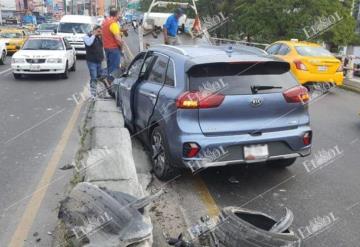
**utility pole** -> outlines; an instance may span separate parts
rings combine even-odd
[[[3,7],[1,3],[1,0],[0,1],[0,25],[3,25],[2,16],[2,7]]]
[[[354,16],[353,15],[354,11],[353,13],[355,5],[355,0],[352,0],[351,8],[350,12],[350,16]]]

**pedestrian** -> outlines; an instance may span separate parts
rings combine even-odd
[[[168,45],[178,45],[179,43],[177,36],[178,28],[179,24],[179,20],[184,13],[183,9],[181,8],[177,8],[174,12],[174,14],[169,16],[167,19],[166,23],[163,25],[164,39],[164,43]]]
[[[102,35],[102,31],[100,26],[95,26],[92,32],[88,34],[84,37],[85,48],[86,52],[86,60],[90,75],[90,90],[91,98],[95,99],[97,95],[97,80],[102,78],[104,74],[102,67],[102,62],[104,59],[104,53],[103,44],[101,36]]]
[[[103,22],[102,27],[102,35],[107,64],[107,70],[108,82],[112,82],[114,79],[111,74],[120,68],[121,54],[121,50],[123,45],[123,41],[121,37],[121,28],[119,24],[120,16],[120,12],[116,7],[111,7],[109,13],[110,16]]]

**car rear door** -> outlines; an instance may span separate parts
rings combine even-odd
[[[154,57],[151,60],[151,64],[147,73],[144,77],[141,83],[137,86],[135,96],[135,123],[138,129],[143,130],[148,126],[150,118],[153,114],[154,108],[158,100],[159,92],[164,87],[167,65],[168,67],[169,57],[163,54],[155,52],[150,55]]]
[[[256,135],[266,132],[285,130],[295,128],[302,123],[308,123],[307,109],[301,102],[295,103],[288,103],[283,94],[290,89],[299,87],[298,83],[289,71],[289,64],[285,62],[251,62],[249,63],[217,63],[195,66],[188,72],[189,76],[189,87],[190,91],[204,91],[211,92],[208,102],[204,102],[204,107],[199,109],[199,124],[204,135],[231,135],[248,133]],[[210,105],[215,101],[212,97],[215,95],[219,95],[224,98],[220,105],[213,107]],[[274,86],[279,88],[264,90],[252,91],[251,86]]]

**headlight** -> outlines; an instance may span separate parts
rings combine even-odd
[[[62,63],[62,59],[60,58],[48,58],[47,61],[47,63]]]
[[[25,58],[12,58],[12,63],[25,63]]]

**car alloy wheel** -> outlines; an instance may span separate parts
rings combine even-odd
[[[175,177],[179,173],[179,169],[175,167],[170,164],[169,153],[166,144],[166,140],[164,135],[160,127],[155,127],[151,133],[150,139],[152,160],[153,164],[153,171],[157,178],[163,181],[167,181]]]
[[[161,135],[158,131],[154,131],[152,138],[152,157],[154,164],[154,170],[155,174],[163,174],[163,173],[165,169],[165,159],[166,159],[163,141],[163,139]]]

